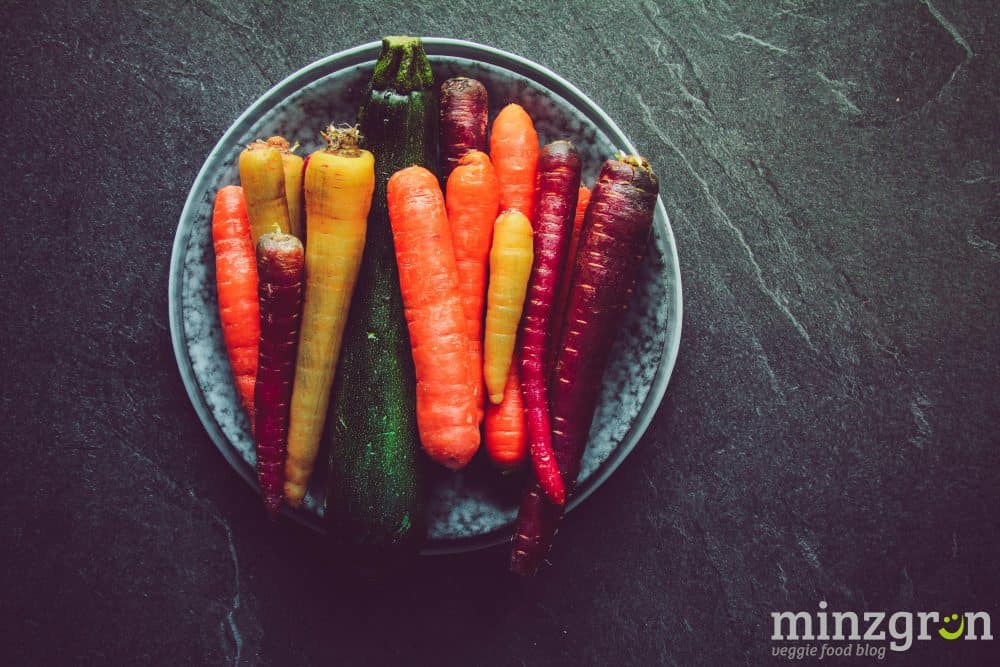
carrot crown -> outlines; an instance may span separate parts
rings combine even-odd
[[[280,151],[280,147],[274,145],[270,139],[266,141],[259,138],[247,145],[246,149],[251,151],[256,150],[278,148]]]
[[[275,136],[271,137],[265,143],[278,149],[283,153],[287,154],[288,153],[294,154],[299,147],[299,141],[292,145],[289,142],[285,137],[278,135]]]
[[[419,37],[401,36],[387,36],[382,39],[382,50],[374,68],[371,84],[373,89],[391,89],[400,94],[408,94],[417,90],[426,89],[433,85],[433,74],[422,43]]]
[[[626,155],[617,153],[614,161],[631,169],[635,177],[629,178],[636,189],[646,194],[650,194],[655,197],[659,190],[659,182],[657,176],[648,160],[640,155]],[[613,162],[609,160],[602,169],[601,178],[604,178],[605,170]]]
[[[287,139],[279,135],[270,137],[266,142],[266,143],[284,152],[290,150],[290,145]]]
[[[651,166],[646,158],[640,155],[626,155],[622,153],[618,153],[615,157],[620,162],[631,165],[639,169],[646,171],[652,171]]]
[[[335,153],[350,157],[355,157],[360,154],[359,146],[361,139],[361,135],[358,127],[354,126],[344,125],[338,128],[331,124],[325,131],[321,131],[321,135],[327,143],[325,151],[331,153]]]

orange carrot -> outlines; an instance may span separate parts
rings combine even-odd
[[[423,448],[432,459],[451,469],[458,469],[467,464],[479,447],[480,440],[469,361],[469,343],[459,284],[459,277],[444,199],[436,176],[424,167],[412,166],[396,172],[388,181],[387,200],[401,287],[417,383],[416,407],[418,428]]]
[[[256,381],[259,334],[259,306],[257,294],[258,279],[255,250],[251,240],[250,226],[244,193],[242,187],[231,185],[218,190],[213,210],[212,231],[216,263],[216,278],[222,331],[238,394],[253,427],[254,417],[254,385]]]
[[[503,470],[510,470],[521,464],[525,458],[527,450],[527,438],[521,386],[518,373],[519,361],[516,357],[511,364],[502,402],[498,406],[491,403],[487,405],[485,419],[485,447],[491,461]]]
[[[571,278],[584,217],[591,198],[591,192],[588,187],[581,185],[578,191],[578,197],[569,246],[566,257],[564,273],[561,277],[553,312],[551,339],[552,343],[548,350],[546,366],[550,371],[554,368],[555,347],[560,338],[571,285]]]
[[[470,344],[470,361],[477,416],[477,423],[482,421],[484,401],[482,347],[483,314],[487,280],[487,270],[494,223],[498,213],[499,199],[497,180],[489,156],[475,150],[464,154],[449,177],[446,186],[446,204],[459,277],[459,282]]]
[[[500,187],[500,210],[515,208],[525,215],[529,220],[533,221],[536,178],[539,149],[538,135],[528,114],[520,105],[513,103],[503,108],[496,117],[492,126],[490,142],[490,154]]]

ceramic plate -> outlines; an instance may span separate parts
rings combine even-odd
[[[191,400],[209,435],[236,471],[250,484],[256,486],[254,449],[247,422],[236,397],[220,329],[216,297],[210,218],[215,191],[224,185],[238,183],[237,155],[254,138],[279,134],[302,145],[303,156],[321,146],[318,130],[330,122],[353,122],[381,43],[372,42],[317,61],[285,79],[252,104],[234,123],[211,152],[194,183],[182,213],[173,246],[168,290],[172,341],[181,374]],[[615,470],[643,434],[663,396],[677,354],[681,325],[681,285],[675,244],[663,203],[658,201],[649,255],[643,266],[629,313],[615,342],[583,464],[578,491],[568,508],[576,507]],[[480,79],[489,91],[491,119],[502,106],[516,100],[532,115],[542,143],[560,138],[572,139],[584,158],[584,182],[592,185],[604,160],[618,152],[637,152],[615,123],[577,88],[549,70],[517,56],[492,48],[459,40],[429,38],[424,41],[438,83],[459,73]],[[523,478],[497,475],[481,455],[458,474],[434,470],[429,503],[429,539],[423,553],[448,553],[484,547],[509,539]],[[321,531],[322,479],[314,479],[304,509],[288,513],[295,519]]]

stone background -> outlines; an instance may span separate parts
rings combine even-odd
[[[999,12],[990,2],[621,2],[275,3],[256,8],[225,0],[179,3],[4,3],[1,13],[4,218],[0,231],[4,347],[0,471],[0,643],[13,664],[142,664],[753,665],[771,662],[770,611],[815,609],[819,599],[846,610],[991,611],[1000,625],[997,565],[1000,420],[997,286],[1000,282]],[[505,549],[422,560],[395,577],[369,582],[327,557],[316,539],[291,523],[265,523],[251,491],[211,445],[186,397],[173,357],[167,323],[167,268],[173,234],[185,196],[206,154],[242,109],[288,73],[332,52],[395,33],[459,37],[513,51],[563,74],[604,108],[657,167],[679,247],[685,298],[684,333],[676,371],[653,426],[624,466],[567,521],[547,570],[530,582],[505,575]],[[983,664],[995,644],[919,642],[902,658],[908,664]]]

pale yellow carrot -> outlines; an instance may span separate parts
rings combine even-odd
[[[280,150],[264,141],[258,139],[246,147],[239,156],[239,170],[241,184],[244,190],[254,247],[263,234],[277,232],[289,233],[290,229],[286,193],[284,169]]]
[[[285,193],[289,219],[289,231],[305,243],[303,196],[304,162],[303,158],[295,153],[298,143],[293,146],[283,136],[275,136],[268,139],[267,143],[279,149],[281,153],[285,183]]]
[[[316,458],[327,412],[327,405],[338,359],[345,325],[365,243],[367,220],[374,188],[374,159],[371,153],[357,148],[358,134],[356,129],[331,129],[324,133],[329,146],[310,155],[305,175],[305,193],[307,238],[305,266],[306,280],[302,322],[291,403],[291,417],[285,473],[285,501],[293,507],[301,505]]]
[[[484,343],[484,376],[490,401],[494,404],[501,403],[514,349],[533,259],[533,235],[531,223],[525,215],[516,209],[509,209],[500,214],[495,223],[493,241],[490,253],[490,275],[487,296],[487,306]]]

